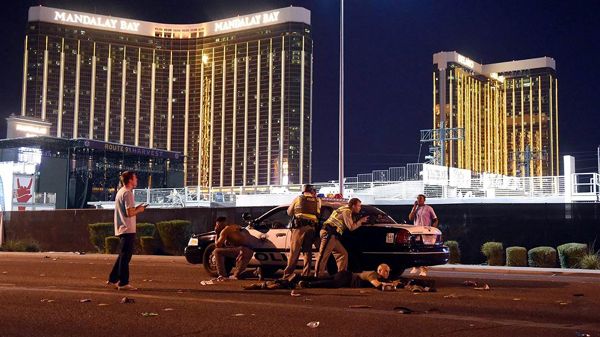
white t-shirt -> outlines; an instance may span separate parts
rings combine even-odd
[[[432,225],[434,219],[438,218],[437,217],[432,207],[428,205],[424,205],[422,206],[418,206],[418,208],[416,212],[415,213],[414,225],[419,226],[424,226],[428,227]]]
[[[135,208],[135,202],[134,198],[133,191],[123,187],[117,192],[115,199],[114,220],[114,227],[116,236],[127,233],[136,233],[136,216],[127,217],[127,208]]]

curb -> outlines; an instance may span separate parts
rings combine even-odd
[[[472,272],[506,274],[538,275],[555,276],[595,277],[600,278],[600,270],[573,269],[553,268],[518,267],[494,266],[472,265],[452,265],[449,264],[445,265],[432,266],[427,269],[433,271]]]

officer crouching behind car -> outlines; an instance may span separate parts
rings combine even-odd
[[[348,253],[340,241],[340,237],[346,229],[353,231],[362,225],[368,220],[368,216],[363,217],[354,223],[353,214],[358,214],[361,209],[361,201],[357,198],[349,199],[348,206],[343,206],[335,210],[324,224],[320,232],[321,241],[319,251],[319,256],[316,263],[315,277],[325,276],[325,270],[329,257],[333,252],[338,268],[338,272],[347,270],[348,264]]]
[[[290,250],[287,266],[284,271],[284,278],[291,276],[295,271],[300,253],[303,252],[304,269],[303,267],[302,276],[307,276],[310,274],[312,258],[312,247],[321,207],[321,201],[316,196],[316,190],[314,186],[308,184],[304,186],[303,194],[295,198],[288,208],[287,213],[293,217]]]

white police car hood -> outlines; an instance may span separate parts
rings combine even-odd
[[[407,230],[411,235],[430,234],[440,235],[441,231],[437,228],[433,227],[418,226],[406,224],[371,224],[366,226],[372,227],[391,228],[401,228]]]

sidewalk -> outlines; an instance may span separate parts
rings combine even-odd
[[[600,280],[600,270],[574,269],[552,268],[520,267],[495,266],[479,265],[445,264],[447,265],[440,265],[427,268],[432,271],[449,272],[447,271],[458,272],[481,273],[512,274],[521,275],[534,275],[557,276],[568,276],[591,277],[598,277]]]

